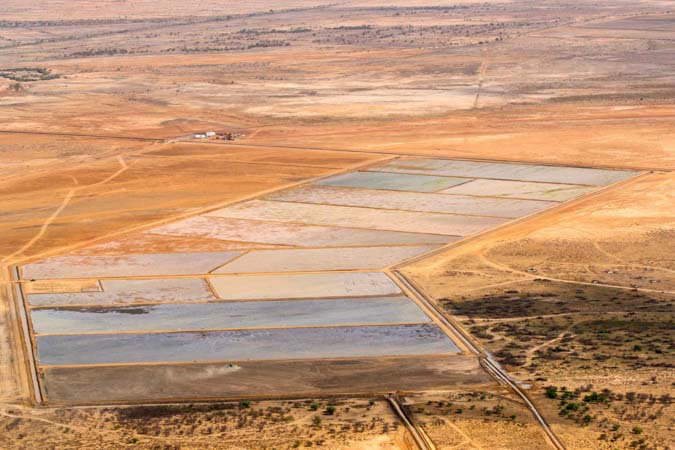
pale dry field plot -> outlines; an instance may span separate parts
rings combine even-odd
[[[563,199],[504,198],[501,192],[453,193],[454,187],[489,181],[541,183],[540,197],[550,190],[565,190],[564,200],[638,175],[634,172],[411,158],[405,158],[290,188],[121,238],[125,242],[156,235],[179,239],[201,237],[226,241],[241,249],[227,252],[204,252],[199,247],[190,252],[97,255],[97,249],[122,246],[110,242],[25,264],[20,268],[37,364],[40,372],[40,387],[46,402],[86,402],[79,392],[90,382],[92,392],[85,398],[113,402],[129,398],[123,390],[110,397],[111,389],[99,390],[107,366],[118,367],[116,384],[130,384],[141,364],[156,375],[133,389],[140,400],[158,399],[153,386],[173,364],[219,365],[225,369],[212,375],[228,382],[210,387],[207,397],[274,395],[273,375],[256,385],[249,380],[246,390],[235,389],[251,372],[250,366],[267,361],[285,361],[301,370],[305,360],[322,360],[336,364],[370,358],[400,357],[418,361],[406,370],[427,371],[435,364],[452,364],[453,358],[463,358],[456,336],[429,313],[386,269],[402,262],[527,215],[558,205]],[[372,389],[369,377],[337,387],[355,393]],[[321,393],[322,387],[299,371],[296,395],[309,385]],[[400,390],[406,384],[402,379],[385,378],[378,391]],[[181,397],[205,397],[204,387],[181,390]],[[447,379],[447,371],[440,371],[422,387],[433,387]],[[69,387],[61,381],[67,375],[80,380]],[[582,184],[559,184],[563,177]],[[78,284],[58,284],[64,280],[77,280]],[[30,289],[35,282],[42,290]]]

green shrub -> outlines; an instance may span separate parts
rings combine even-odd
[[[555,386],[550,386],[546,388],[545,393],[546,397],[551,398],[549,399],[554,399],[558,397],[558,388]]]

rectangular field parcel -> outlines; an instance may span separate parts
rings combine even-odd
[[[490,180],[482,179],[473,181],[441,191],[442,193],[460,195],[490,196],[519,199],[538,200],[544,200],[553,202],[566,200],[580,196],[593,191],[595,189],[590,186],[557,184],[537,182],[527,182],[500,180]]]
[[[218,277],[211,278],[210,282],[219,298],[230,300],[261,299],[272,298],[310,298],[314,297],[375,296],[400,294],[400,289],[385,274],[377,272],[368,272],[364,273],[330,273],[275,275],[249,275]]]
[[[389,326],[373,326],[251,330],[133,334],[56,335],[37,336],[38,361],[44,366],[64,365],[178,362],[312,358],[358,357],[396,355],[445,354],[457,353],[458,349],[446,335],[435,325],[393,325]]]
[[[323,226],[286,222],[267,222],[255,217],[249,220],[215,217],[203,215],[153,229],[149,233],[171,236],[194,236],[205,237],[227,241],[242,241],[252,243],[302,247],[362,246],[373,245],[389,245],[443,243],[447,242],[448,238],[441,236],[416,232],[412,233],[406,233],[391,231],[368,230],[356,228]]]
[[[438,193],[394,192],[382,190],[350,189],[343,189],[327,186],[303,186],[266,196],[270,200],[364,207],[382,209],[391,209],[412,211],[510,218],[514,218],[533,213],[555,204],[553,201],[540,201],[470,196],[471,195],[489,195],[480,191],[472,192],[465,196],[459,195],[442,195]],[[474,183],[487,182],[494,182],[494,180],[478,180],[440,191],[440,193],[460,193],[459,190]]]
[[[398,247],[359,247],[337,248],[264,250],[252,251],[212,272],[215,273],[238,273],[320,271],[369,269],[374,270],[389,266],[407,258],[411,258],[439,247],[437,246],[400,246]]]
[[[504,223],[505,219],[488,217],[456,216],[444,214],[406,211],[378,210],[365,208],[268,201],[264,200],[254,200],[208,214],[218,217],[267,220],[285,222],[307,222],[325,226],[349,227],[413,233],[417,232],[455,236],[462,236],[475,233],[484,229]]]
[[[27,299],[30,307],[53,306],[102,305],[114,305],[136,303],[185,302],[215,300],[215,297],[209,289],[205,280],[197,278],[158,278],[154,279],[127,279],[117,280],[113,279],[100,281],[101,292],[62,293],[28,294]]]
[[[322,186],[358,187],[361,188],[419,192],[434,192],[464,183],[468,180],[460,178],[442,177],[422,175],[396,174],[373,172],[355,172],[337,176],[317,182],[316,184]]]
[[[436,159],[417,159],[412,158],[393,161],[370,170],[377,171],[407,174],[407,173],[441,176],[510,180],[596,186],[603,186],[617,182],[635,175],[637,172],[621,170],[608,170],[587,168],[534,165],[528,164],[482,162]]]
[[[140,398],[161,401],[247,397],[263,391],[267,396],[317,396],[330,394],[359,393],[387,393],[399,390],[440,390],[456,384],[487,383],[490,379],[480,368],[477,359],[460,356],[420,356],[335,359],[256,361],[244,361],[233,363],[160,364],[120,366],[45,367],[41,379],[47,398],[56,403],[138,402]]]
[[[92,278],[115,277],[129,277],[141,275],[155,276],[168,275],[179,275],[207,273],[215,268],[240,255],[242,252],[210,252],[208,253],[185,253],[130,255],[126,256],[72,256],[52,258],[48,260],[24,266],[23,271],[24,277],[29,279],[62,278]]]
[[[362,324],[425,323],[431,321],[416,305],[403,296],[391,297],[380,297],[306,300],[301,302],[289,300],[255,302],[214,302],[194,304],[171,304],[124,306],[116,308],[85,307],[77,308],[54,308],[34,310],[32,314],[33,329],[36,334],[64,334],[159,331],[170,329],[195,330],[222,329],[327,326],[337,326]]]

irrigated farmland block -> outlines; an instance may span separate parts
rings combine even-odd
[[[338,248],[267,250],[254,251],[250,252],[214,271],[213,273],[243,273],[266,272],[289,272],[369,269],[380,269],[434,249],[439,246],[405,246],[403,247],[360,247]]]
[[[411,300],[403,296],[393,297],[360,298],[247,302],[219,302],[192,304],[170,304],[117,307],[91,307],[72,309],[46,309],[36,310],[32,312],[33,328],[36,334],[69,334],[92,333],[133,332],[183,330],[226,329],[353,325],[358,324],[368,325],[387,323],[423,323],[431,321]]]
[[[513,218],[531,214],[551,206],[554,202],[545,201],[504,199],[464,196],[451,196],[433,193],[391,192],[391,191],[323,186],[303,186],[269,195],[266,199],[272,200],[336,205],[343,206],[359,206],[363,207],[428,212]],[[441,191],[451,193],[478,182],[491,180],[474,181]],[[477,193],[475,195],[491,195]]]
[[[154,233],[175,236],[198,236],[229,241],[243,241],[247,242],[305,247],[312,246],[351,246],[444,243],[451,241],[451,237],[428,234],[356,229],[358,228],[332,227],[289,223],[267,222],[254,219],[250,220],[223,218],[224,217],[208,216],[199,216],[159,227],[150,231]]]
[[[598,189],[594,187],[564,184],[540,183],[515,181],[495,180],[480,179],[458,186],[441,191],[442,193],[487,196],[541,200],[545,200],[553,202],[558,202],[568,200],[588,193]]]
[[[420,174],[440,176],[450,176],[474,178],[486,178],[540,182],[577,184],[582,185],[603,186],[635,176],[637,172],[630,171],[567,167],[506,163],[484,162],[436,159],[399,159],[371,168],[372,171],[408,174]]]
[[[375,172],[353,172],[324,179],[317,182],[316,185],[331,186],[354,187],[401,191],[428,192],[433,192],[463,183],[468,180],[461,178],[442,177],[421,175],[395,174]]]
[[[132,280],[101,280],[102,292],[62,293],[38,294],[27,294],[28,303],[33,307],[87,305],[113,305],[152,302],[183,302],[215,300],[206,282],[199,278],[168,278],[164,279]]]
[[[354,273],[327,273],[305,274],[271,275],[248,275],[213,277],[208,279],[219,297],[226,300],[267,299],[334,297],[348,297],[396,295],[401,293],[400,289],[383,273],[375,272],[358,272]]]
[[[352,207],[254,200],[209,213],[213,216],[246,219],[258,219],[285,222],[297,222],[321,225],[366,228],[394,231],[432,233],[444,235],[465,236],[504,223],[507,219],[486,217],[455,216],[445,214],[382,210]]]
[[[288,358],[320,358],[401,355],[448,354],[459,352],[457,348],[435,324],[417,325],[368,326],[350,327],[282,329],[168,333],[61,336],[37,336],[39,364],[45,365],[102,364],[246,360],[258,360]]]
[[[180,275],[191,274],[204,274],[234,258],[243,252],[237,251],[230,252],[182,253],[148,254],[139,254],[120,256],[66,256],[50,258],[23,266],[23,277],[29,279],[72,278],[92,278],[142,276]]]

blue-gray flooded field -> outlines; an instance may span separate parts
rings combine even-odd
[[[40,364],[45,366],[58,365],[107,364],[172,362],[284,359],[308,358],[363,357],[370,356],[457,353],[457,347],[435,324],[419,325],[368,326],[352,327],[280,329],[140,334],[124,334],[57,336],[37,336],[38,357]]]
[[[479,178],[513,180],[584,185],[603,186],[635,176],[639,172],[620,170],[608,170],[600,169],[509,163],[484,162],[438,159],[422,159],[410,158],[396,160],[370,169],[374,171],[394,173]]]
[[[347,174],[340,175],[316,182],[317,185],[332,186],[355,187],[374,189],[420,192],[434,192],[464,183],[466,179],[459,178],[419,175],[382,173],[376,172],[355,172]]]
[[[292,327],[365,324],[430,322],[429,318],[408,297],[330,299],[247,302],[220,302],[193,304],[173,304],[115,307],[97,307],[35,310],[32,314],[33,328],[36,334],[65,334],[146,331],[278,327]]]

